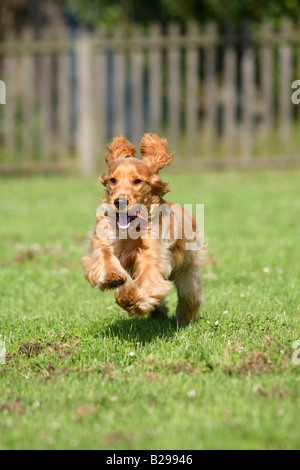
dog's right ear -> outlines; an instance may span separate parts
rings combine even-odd
[[[108,165],[109,167],[115,159],[119,157],[129,158],[130,157],[135,157],[136,151],[135,147],[122,135],[122,136],[115,137],[112,142],[108,145],[108,151],[106,155],[105,159]]]

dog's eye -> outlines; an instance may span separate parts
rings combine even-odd
[[[137,179],[134,180],[134,184],[137,185],[141,183],[142,181],[142,180],[137,178]]]
[[[113,184],[117,183],[116,182],[116,179],[114,178],[110,178],[110,182]]]

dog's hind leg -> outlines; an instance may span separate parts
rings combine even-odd
[[[185,327],[189,325],[191,321],[195,321],[199,319],[199,310],[202,299],[202,294],[200,270],[199,264],[197,261],[197,257],[193,257],[192,252],[189,256],[190,260],[180,269],[175,273],[173,278],[178,294],[178,303],[176,311],[176,318],[177,322],[180,327]]]

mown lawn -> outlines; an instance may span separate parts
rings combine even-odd
[[[203,287],[206,304],[202,307],[200,321],[184,330],[178,329],[174,318],[176,299],[175,290],[169,297],[170,316],[166,320],[131,319],[115,304],[112,293],[101,294],[87,284],[81,273],[80,258],[85,252],[85,235],[92,226],[102,190],[97,178],[59,177],[5,178],[0,180],[0,339],[6,343],[7,361],[0,368],[0,449],[183,449],[293,449],[300,447],[300,365],[292,362],[293,342],[300,339],[299,279],[300,264],[299,231],[300,201],[299,196],[300,172],[177,172],[166,170],[162,175],[173,185],[169,199],[178,203],[205,203],[205,238],[208,243],[207,265],[203,274]]]

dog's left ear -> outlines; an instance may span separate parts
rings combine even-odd
[[[167,147],[167,139],[161,138],[156,134],[145,134],[141,142],[140,147],[141,153],[143,157],[143,161],[149,166],[152,172],[157,174],[159,171],[161,169],[172,162],[174,154],[169,154]]]

